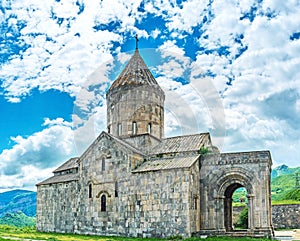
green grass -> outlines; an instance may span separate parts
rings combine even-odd
[[[247,205],[247,203],[233,202],[232,205],[234,207],[246,207]]]
[[[272,179],[271,182],[272,196],[272,200],[276,201],[279,200],[291,199],[295,200],[295,198],[291,198],[286,197],[287,194],[295,190],[296,188],[295,186],[296,182],[295,178],[295,174],[283,174]],[[296,193],[296,195],[295,197],[298,195]]]
[[[82,235],[67,234],[47,233],[42,233],[36,232],[34,228],[31,227],[21,228],[5,225],[0,225],[0,241],[5,240],[10,241],[14,239],[3,239],[2,237],[18,238],[27,239],[39,240],[56,241],[111,241],[153,241],[158,240],[162,241],[173,240],[180,240],[183,238],[177,237],[169,238],[165,239],[149,238],[135,238],[113,237],[94,236]],[[226,241],[230,240],[241,241],[270,241],[270,239],[256,238],[241,238],[219,237],[210,237],[204,240],[211,241]],[[195,238],[189,238],[183,240],[190,241],[199,241],[205,239]]]
[[[296,204],[300,204],[300,201],[292,200],[272,200],[272,205],[281,205]]]
[[[295,200],[300,202],[300,188],[297,188],[293,189],[285,194],[284,197],[285,200]]]
[[[277,176],[274,176],[271,181],[272,204],[276,205],[287,204],[300,204],[300,188],[296,188],[296,172],[300,172],[300,167],[296,168],[280,168],[275,169]],[[242,206],[245,204],[240,202],[240,198],[244,198],[247,203],[247,192],[245,188],[238,188],[233,194],[232,198],[233,200],[233,206]]]

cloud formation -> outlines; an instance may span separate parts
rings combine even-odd
[[[105,94],[109,85],[131,54],[122,52],[127,39],[137,34],[143,39],[148,39],[149,46],[155,40],[155,48],[164,62],[156,62],[150,66],[167,95],[166,104],[166,132],[167,136],[198,131],[210,131],[213,137],[221,146],[223,151],[243,151],[270,148],[275,166],[284,163],[294,166],[299,164],[300,126],[300,84],[300,21],[300,2],[295,0],[279,1],[264,0],[204,1],[193,0],[185,1],[155,0],[151,1],[114,1],[113,5],[110,0],[96,1],[75,0],[71,1],[42,1],[22,0],[10,1],[6,0],[2,4],[0,19],[2,26],[0,48],[1,55],[0,92],[9,102],[18,102],[30,95],[33,90],[46,91],[56,89],[77,98],[74,103],[73,124],[60,119],[51,120],[45,116],[44,129],[27,137],[19,136],[11,138],[15,143],[12,148],[1,152],[1,183],[6,183],[6,188],[14,186],[14,180],[18,180],[16,186],[23,186],[22,181],[29,184],[40,178],[71,155],[81,153],[85,148],[106,126],[106,113]],[[28,170],[32,170],[39,176],[27,177]],[[175,100],[179,98],[182,102],[180,106]]]
[[[3,150],[0,156],[1,162],[0,164],[1,188],[32,188],[32,186],[36,184],[36,181],[48,175],[53,171],[53,167],[60,165],[61,161],[76,155],[73,141],[74,139],[71,123],[66,122],[60,118],[53,120],[45,119],[44,124],[44,129],[26,138],[19,136],[10,138],[15,143],[11,149]]]

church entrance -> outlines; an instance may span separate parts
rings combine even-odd
[[[271,189],[270,185],[271,163],[272,165],[270,153],[266,151],[261,151],[257,152],[225,153],[208,155],[202,160],[200,172],[200,230],[196,235],[224,235],[235,236],[272,237],[273,233],[271,206]],[[244,215],[246,219],[241,227],[237,227],[236,215],[239,215],[245,208]],[[236,206],[242,206],[237,212]],[[235,195],[238,193],[242,193],[242,195]]]
[[[226,232],[240,231],[244,231],[249,228],[248,227],[248,219],[249,213],[248,204],[246,196],[247,196],[247,191],[242,184],[238,183],[234,183],[227,187],[224,194],[224,225]]]

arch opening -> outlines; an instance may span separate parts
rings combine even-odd
[[[247,190],[242,184],[238,183],[234,183],[232,184],[226,188],[224,195],[224,224],[226,231],[227,232],[231,232],[244,231],[248,229],[248,215],[249,211],[248,209]]]
[[[101,212],[106,212],[106,196],[104,193],[101,197]]]

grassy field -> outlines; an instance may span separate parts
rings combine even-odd
[[[81,235],[65,234],[43,233],[36,232],[34,228],[24,227],[26,228],[18,228],[10,226],[4,225],[0,225],[0,241],[4,240],[8,241],[17,240],[14,238],[20,238],[20,240],[24,239],[37,240],[42,241],[40,240],[55,241],[113,241],[150,241],[159,240],[163,241],[174,240],[180,240],[180,237],[171,237],[166,239],[144,238],[146,239],[140,238],[133,238],[111,237],[91,236]],[[205,240],[210,241],[236,240],[237,241],[271,241],[268,239],[260,239],[242,238],[216,237],[206,238]],[[205,239],[195,238],[189,238],[185,241],[192,241],[203,240]]]
[[[281,205],[296,204],[300,204],[300,201],[294,200],[272,200],[272,205]]]

